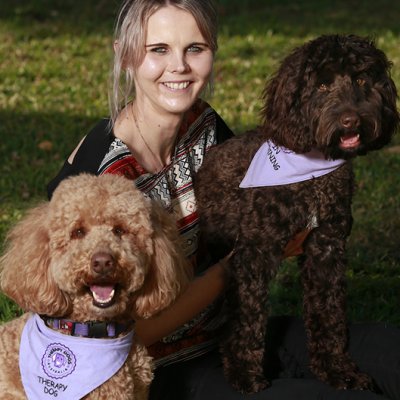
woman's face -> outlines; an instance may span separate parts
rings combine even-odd
[[[139,107],[149,106],[159,113],[166,113],[181,114],[188,110],[196,100],[208,81],[212,70],[213,60],[213,54],[200,31],[193,16],[189,13],[172,6],[165,6],[149,17],[145,46],[145,55],[141,64],[135,72],[136,101]]]

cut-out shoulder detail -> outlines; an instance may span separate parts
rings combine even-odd
[[[74,160],[75,156],[81,145],[86,137],[87,136],[83,137],[79,143],[70,155],[67,161],[68,161],[69,164],[72,164]]]

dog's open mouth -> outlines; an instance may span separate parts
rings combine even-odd
[[[116,286],[113,284],[94,284],[89,286],[89,289],[92,294],[93,298],[93,304],[98,307],[105,308],[110,306],[114,303],[116,291]]]
[[[348,149],[353,149],[359,146],[361,142],[360,141],[360,136],[357,132],[353,132],[344,135],[340,137],[340,147],[345,150]]]

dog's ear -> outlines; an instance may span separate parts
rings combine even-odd
[[[2,291],[13,300],[25,311],[35,312],[40,314],[57,315],[63,315],[69,307],[69,302],[56,285],[49,270],[50,260],[49,234],[46,226],[46,222],[49,209],[49,203],[44,203],[28,211],[27,215],[11,229],[6,239],[6,251],[0,259],[0,286]]]
[[[382,63],[384,66],[381,76],[377,80],[374,85],[374,89],[378,91],[382,100],[382,108],[381,106],[382,113],[381,117],[382,131],[375,142],[371,144],[374,149],[379,149],[389,143],[399,126],[400,122],[400,117],[397,108],[397,92],[395,84],[390,75],[390,71],[391,63],[386,58],[385,54],[379,50],[378,50],[381,55]]]
[[[305,113],[307,106],[307,101],[311,94],[307,80],[309,59],[309,53],[307,45],[300,48],[294,49],[292,53],[284,59],[274,76],[270,79],[265,88],[263,94],[264,105],[262,111],[263,129],[268,138],[273,139],[274,143],[287,148],[297,153],[304,153],[311,150],[314,143],[309,119]]]
[[[153,231],[153,251],[151,262],[150,270],[146,278],[144,286],[141,290],[136,302],[136,315],[143,318],[150,317],[170,305],[176,298],[186,287],[192,276],[192,269],[189,262],[182,252],[181,240],[175,222],[171,216],[159,205],[152,203],[151,215]]]

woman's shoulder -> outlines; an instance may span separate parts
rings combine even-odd
[[[85,137],[81,141],[69,158],[64,164],[56,176],[48,183],[47,187],[48,197],[51,198],[53,192],[60,182],[64,179],[70,176],[77,175],[84,172],[87,173],[96,174],[99,166],[111,143],[114,137],[109,118],[103,118],[95,124]]]
[[[229,138],[234,136],[234,134],[223,119],[213,107],[207,102],[202,99],[198,99],[193,105],[190,111],[191,116],[193,120],[202,115],[211,115],[214,121],[216,132],[217,142],[218,144],[223,142]]]
[[[113,131],[111,126],[110,119],[106,118],[103,118],[95,125],[92,128],[82,140],[75,151],[74,157],[70,160],[70,164],[74,166],[80,172],[84,172],[95,173],[106,152],[107,152],[111,143],[114,139]]]
[[[93,127],[85,137],[82,142],[80,148],[77,153],[77,158],[79,161],[79,156],[82,156],[83,151],[85,157],[82,161],[86,161],[89,159],[86,157],[92,157],[99,153],[101,154],[107,151],[110,144],[114,138],[113,132],[109,118],[103,118],[95,125]]]

